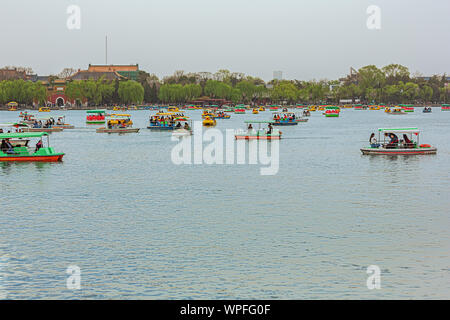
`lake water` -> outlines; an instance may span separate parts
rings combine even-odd
[[[293,127],[282,127],[283,138],[280,142],[280,165],[278,175],[262,176],[258,165],[174,165],[171,160],[171,151],[175,144],[169,132],[152,132],[143,128],[139,134],[119,135],[96,134],[94,129],[85,128],[85,111],[64,111],[67,122],[77,125],[77,129],[52,134],[50,142],[55,149],[66,153],[63,163],[0,163],[0,298],[18,299],[369,299],[450,298],[450,196],[450,113],[434,109],[432,114],[423,114],[420,108],[414,113],[403,116],[392,116],[380,111],[343,110],[340,118],[325,118],[320,112],[312,113],[309,122]],[[420,141],[438,147],[438,154],[425,156],[362,156],[359,149],[366,146],[370,133],[381,127],[418,127],[423,130]],[[270,120],[270,111],[258,114],[232,115],[230,120],[218,120],[217,129],[242,128],[246,119]],[[66,268],[76,264],[81,270],[81,290],[68,290]],[[381,290],[369,290],[366,284],[370,264],[381,268]],[[131,111],[135,126],[145,128],[151,111]],[[0,115],[0,123],[18,121],[18,113],[2,111]],[[195,121],[200,119],[201,111],[186,111]]]

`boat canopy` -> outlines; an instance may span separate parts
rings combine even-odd
[[[131,115],[129,114],[111,114],[112,117],[131,117]]]
[[[48,133],[44,132],[30,132],[28,133],[12,133],[0,134],[0,139],[23,138],[39,138],[44,136],[48,136]]]
[[[171,112],[167,112],[169,113],[158,113],[154,115],[151,116],[168,116],[175,115],[175,113]]]
[[[12,101],[8,103],[7,106],[13,106],[17,107],[18,105],[18,103],[14,101]]]
[[[96,113],[94,114],[106,113],[106,110],[87,110],[86,113]]]
[[[420,130],[417,128],[382,128],[378,129],[379,132],[388,133],[412,133],[417,134],[415,133],[420,133]]]

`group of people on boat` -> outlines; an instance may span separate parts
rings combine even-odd
[[[292,114],[288,114],[284,113],[282,117],[280,114],[276,114],[274,115],[273,120],[278,122],[282,121],[286,122],[287,121],[291,121],[289,122],[295,121],[295,114],[291,113]]]
[[[269,123],[268,126],[266,133],[269,135],[271,134],[273,130],[273,125],[272,127],[271,123]],[[251,123],[250,123],[247,128],[247,129],[249,132],[254,130],[254,129]]]
[[[404,148],[413,148],[415,147],[415,143],[409,139],[407,135],[403,133],[403,139],[399,140],[398,136],[396,134],[392,133],[385,133],[385,137],[390,139],[390,140],[384,147],[387,149],[395,149],[399,147]],[[372,148],[378,148],[382,145],[376,140],[375,133],[372,133],[369,139],[370,144]]]
[[[176,116],[175,115],[165,116],[167,117],[162,116],[154,115],[150,117],[150,123],[153,125],[157,125],[170,127],[174,125]]]
[[[44,123],[40,120],[37,120],[35,119],[32,126],[34,128],[51,128],[52,126],[59,125],[63,125],[64,123],[63,119],[61,116],[56,122],[54,118],[51,118],[47,119]]]
[[[107,124],[108,129],[126,128],[131,126],[131,119],[129,118],[125,119],[119,119],[109,120]]]
[[[18,154],[14,151],[14,147],[9,138],[6,138],[1,141],[0,149],[3,153],[8,154]],[[39,140],[36,144],[34,152],[36,152],[43,147],[43,145],[42,140]]]

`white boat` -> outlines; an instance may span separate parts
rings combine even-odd
[[[438,149],[428,144],[419,144],[419,138],[420,130],[417,128],[380,128],[378,131],[378,142],[367,148],[362,148],[361,151],[363,155],[413,155],[436,154]],[[403,139],[399,139],[397,135],[403,134]],[[390,138],[390,142],[386,140]]]

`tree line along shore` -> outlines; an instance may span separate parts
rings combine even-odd
[[[215,99],[225,101],[229,104],[283,104],[294,105],[299,103],[308,104],[342,104],[343,100],[349,103],[378,104],[395,104],[438,105],[450,102],[449,78],[445,74],[426,77],[411,74],[407,67],[395,63],[381,68],[371,65],[363,67],[347,77],[336,80],[313,80],[309,81],[291,80],[273,80],[266,82],[260,78],[226,70],[220,70],[215,73],[202,72],[198,73],[186,73],[180,70],[169,76],[160,79],[155,75],[140,70],[138,80],[106,80],[102,78],[95,80],[78,80],[66,81],[64,96],[78,103],[68,108],[86,109],[95,106],[158,104],[187,104],[200,98]],[[18,79],[0,81],[0,108],[6,108],[7,103],[14,101],[18,103],[19,107],[45,105],[48,97],[48,87],[40,83]]]

